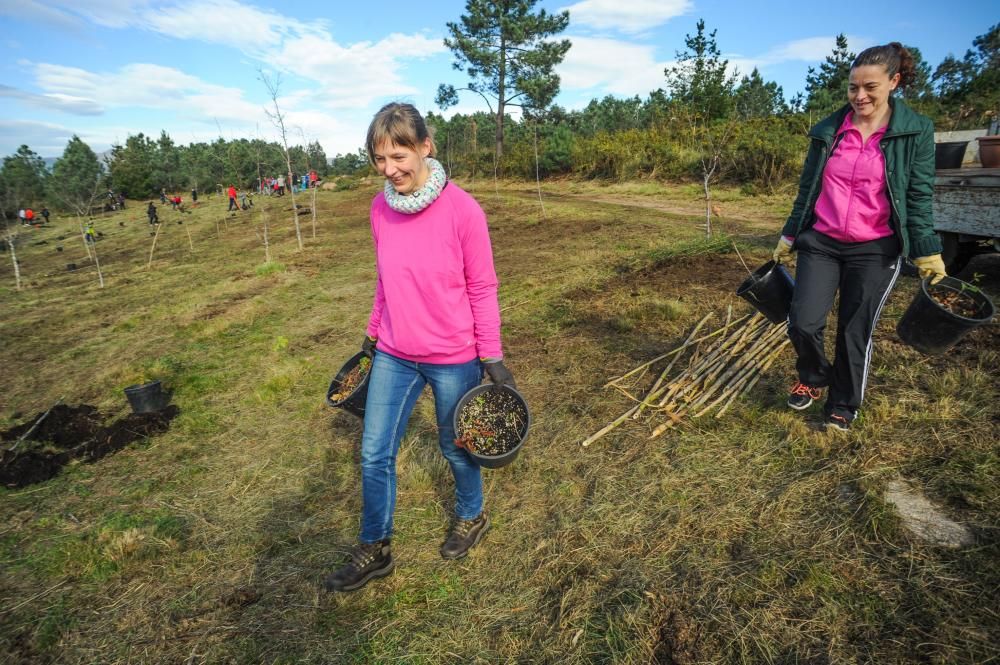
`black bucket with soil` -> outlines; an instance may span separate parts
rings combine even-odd
[[[465,449],[480,466],[493,469],[504,467],[515,460],[527,437],[531,422],[531,415],[526,401],[517,390],[509,386],[496,386],[492,384],[482,384],[468,391],[457,404],[453,418],[456,445]]]
[[[363,353],[358,353],[348,360],[337,373],[331,382],[327,392],[326,401],[330,406],[342,409],[360,418],[364,418],[371,365],[372,360]]]
[[[956,141],[954,142],[943,142],[935,144],[935,168],[939,170],[942,169],[956,169],[961,168],[969,141]]]
[[[922,280],[920,288],[897,325],[897,335],[907,344],[925,354],[938,355],[946,352],[968,333],[977,327],[989,322],[995,314],[995,307],[992,301],[977,287],[952,277],[946,277],[936,284],[931,286],[929,277]]]
[[[124,390],[133,412],[137,414],[154,413],[159,411],[166,407],[170,400],[170,394],[164,391],[159,380],[128,386]]]
[[[773,261],[769,261],[755,271],[745,280],[741,284],[736,291],[737,295],[748,301],[771,322],[777,324],[787,320],[794,290],[794,280],[784,266]]]

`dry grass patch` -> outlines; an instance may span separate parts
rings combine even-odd
[[[610,203],[589,183],[546,183],[546,216],[525,183],[476,182],[471,188],[488,213],[497,262],[508,362],[532,408],[535,424],[522,454],[512,466],[486,474],[487,503],[494,526],[482,545],[461,562],[444,562],[437,553],[452,507],[450,475],[439,453],[431,399],[419,401],[400,454],[395,574],[352,595],[325,595],[319,583],[355,539],[359,515],[358,420],[323,404],[330,377],[359,346],[371,301],[374,272],[366,210],[377,185],[318,195],[317,238],[305,226],[306,250],[298,253],[284,199],[255,199],[272,224],[272,264],[265,267],[258,214],[225,218],[221,197],[204,202],[178,225],[166,210],[156,257],[148,271],[148,225],[125,214],[99,223],[106,290],[85,270],[67,273],[61,264],[82,260],[83,247],[27,244],[22,250],[28,290],[1,289],[0,415],[8,426],[60,398],[123,411],[122,387],[144,375],[164,379],[181,411],[169,431],[90,465],[74,465],[47,483],[0,494],[0,654],[11,663],[243,662],[514,662],[621,663],[782,662],[977,663],[995,660],[1000,625],[994,610],[1000,482],[996,329],[978,331],[945,358],[925,359],[896,342],[893,330],[915,283],[903,279],[880,324],[865,414],[849,438],[831,438],[817,430],[817,417],[789,413],[781,406],[793,363],[786,357],[724,418],[692,422],[649,444],[645,426],[632,422],[583,452],[578,442],[625,409],[621,397],[600,388],[610,378],[678,344],[701,316],[744,307],[732,292],[746,273],[729,247],[735,238],[748,263],[763,263],[788,200],[721,193],[726,239],[705,244],[692,191],[644,183],[612,187]],[[912,540],[880,495],[889,478],[907,476],[977,533],[977,547],[946,552]],[[1000,294],[1000,265],[978,258],[986,292]],[[70,222],[58,220],[29,239],[66,234]]]

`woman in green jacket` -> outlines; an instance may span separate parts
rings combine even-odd
[[[824,413],[827,429],[848,432],[862,402],[872,351],[872,334],[882,308],[897,278],[904,255],[912,259],[922,277],[931,276],[934,282],[945,276],[940,242],[933,230],[932,201],[935,169],[933,123],[892,95],[915,79],[914,57],[901,44],[895,42],[866,49],[855,58],[850,71],[847,104],[811,129],[809,149],[794,205],[773,255],[775,262],[787,262],[797,253],[796,285],[788,321],[789,336],[796,350],[798,379],[788,398],[788,406],[799,411],[808,408],[828,388]],[[838,291],[840,295],[834,361],[830,363],[823,348],[826,320]]]

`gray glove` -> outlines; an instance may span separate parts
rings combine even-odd
[[[366,335],[362,344],[361,347],[362,352],[369,358],[373,358],[377,342],[377,338],[369,337],[371,336]]]
[[[494,384],[498,386],[507,385],[513,388],[517,388],[514,379],[511,373],[505,366],[501,359],[493,359],[487,358],[482,360],[484,367],[486,373]]]

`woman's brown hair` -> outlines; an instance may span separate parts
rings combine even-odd
[[[433,138],[420,114],[412,104],[392,102],[382,107],[375,115],[368,129],[366,141],[366,150],[370,161],[375,164],[375,149],[387,140],[395,145],[415,150],[426,140],[430,139],[430,156],[434,156],[436,151]]]
[[[851,65],[851,69],[869,65],[879,65],[884,66],[890,79],[897,73],[901,75],[898,86],[901,90],[913,83],[916,77],[916,64],[911,53],[900,42],[892,42],[888,44],[868,48],[859,53]]]

